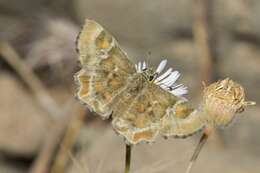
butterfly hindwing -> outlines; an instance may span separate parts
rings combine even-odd
[[[172,95],[153,83],[148,83],[142,77],[140,74],[129,86],[129,87],[122,96],[117,104],[117,109],[113,113],[113,126],[116,131],[120,134],[126,137],[127,141],[130,141],[133,145],[142,141],[152,142],[158,134],[160,130],[160,123],[162,118],[166,115],[166,111],[168,107],[170,107],[176,103],[177,97],[172,96]]]

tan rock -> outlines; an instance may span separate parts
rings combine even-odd
[[[31,95],[28,94],[22,86],[14,77],[6,73],[2,73],[0,76],[0,140],[0,150],[4,152],[16,155],[28,156],[33,155],[38,151],[45,137],[48,133],[50,122],[47,116],[43,112],[37,104]]]

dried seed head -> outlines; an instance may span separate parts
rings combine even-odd
[[[245,95],[244,88],[239,84],[233,81],[228,78],[226,78],[226,79],[218,81],[204,88],[203,99],[203,108],[206,112],[207,120],[213,123],[218,126],[225,126],[229,124],[233,119],[235,117],[235,113],[238,113],[243,112],[245,107],[249,105],[253,105],[256,103],[254,102],[249,102],[245,101]]]

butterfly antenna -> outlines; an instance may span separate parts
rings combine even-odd
[[[147,55],[145,59],[146,63],[147,63],[147,67],[149,67],[149,59],[151,59],[151,55],[152,55],[151,51],[148,51]]]
[[[190,173],[192,168],[194,164],[197,159],[200,152],[207,140],[209,136],[209,134],[204,132],[200,139],[198,144],[197,145],[191,158],[188,166],[185,173]]]

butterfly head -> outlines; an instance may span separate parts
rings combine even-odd
[[[161,61],[156,69],[152,67],[148,67],[146,63],[147,62],[139,62],[139,63],[135,65],[137,73],[141,73],[147,81],[155,84],[158,85],[165,90],[176,96],[182,96],[188,92],[187,87],[182,84],[176,84],[176,82],[180,76],[180,73],[177,71],[175,71],[171,68],[167,69],[162,75],[162,73],[166,66],[167,62],[167,60],[165,59]]]
[[[142,73],[145,78],[150,82],[153,82],[156,78],[158,76],[158,72],[157,74],[154,69],[151,67],[147,68],[145,68]]]

